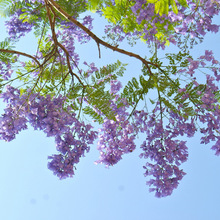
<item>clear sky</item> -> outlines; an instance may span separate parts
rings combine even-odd
[[[123,160],[114,167],[107,169],[101,165],[95,165],[94,162],[98,157],[95,144],[91,147],[91,151],[83,158],[77,166],[76,175],[72,178],[61,181],[47,169],[47,156],[56,152],[53,138],[47,138],[43,132],[35,131],[31,128],[20,133],[15,140],[9,143],[0,142],[0,167],[2,167],[0,178],[0,220],[96,220],[208,220],[220,220],[220,214],[219,210],[220,204],[220,157],[215,156],[213,151],[210,149],[211,145],[201,145],[199,139],[199,134],[188,141],[189,151],[189,159],[182,167],[187,174],[181,182],[177,190],[175,190],[171,196],[161,199],[155,198],[153,193],[149,193],[145,183],[146,179],[143,175],[144,170],[142,167],[145,163],[144,159],[139,158],[140,150],[138,149],[131,154],[124,156]],[[80,48],[83,58],[92,62],[93,57],[100,63],[107,63],[112,60],[123,59],[121,60],[130,64],[127,73],[128,77],[134,74],[140,74],[140,63],[132,59],[101,48],[102,59],[98,61],[98,51],[94,42],[89,47],[85,46]],[[203,45],[195,47],[195,55],[200,56],[203,52],[204,48],[214,51],[216,58],[220,58],[220,34],[216,35],[208,34]],[[32,51],[36,48],[33,37],[30,34],[25,40],[21,41],[17,49],[25,52]],[[139,44],[132,50],[143,54],[147,54],[147,48],[143,44]],[[101,21],[95,25],[94,33],[100,33],[100,28],[103,24]],[[2,20],[0,20],[0,40],[4,39],[3,27]],[[140,139],[136,141],[138,147],[143,140],[144,136],[140,136]],[[4,105],[0,102],[1,113]],[[216,19],[219,25],[219,17]]]

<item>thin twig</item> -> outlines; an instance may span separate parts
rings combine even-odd
[[[0,52],[8,53],[17,54],[30,58],[34,60],[38,65],[39,66],[41,66],[40,62],[33,56],[26,53],[14,50],[2,49],[0,49]]]

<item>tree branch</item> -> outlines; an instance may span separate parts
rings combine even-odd
[[[5,49],[0,49],[0,52],[8,53],[17,54],[27,57],[32,59],[40,66],[41,66],[40,62],[33,56],[29,55],[29,54],[18,51]]]
[[[55,31],[55,20],[56,16],[53,10],[52,9],[54,8],[51,8],[53,15],[54,16],[52,20],[52,18],[49,10],[50,5],[47,0],[45,0],[46,8],[49,21],[52,33],[52,37],[56,48],[59,46],[64,52],[66,55],[66,59],[68,68],[71,75],[76,77],[82,86],[85,87],[85,86],[81,80],[78,75],[73,72],[70,64],[70,60],[69,57],[70,57],[68,52],[64,46],[58,42]]]
[[[99,38],[92,32],[87,28],[75,19],[61,8],[57,3],[52,0],[48,0],[48,3],[54,8],[64,17],[68,20],[70,21],[86,32],[90,37],[96,41],[97,45],[101,44],[102,45],[114,51],[116,51],[123,54],[127,55],[131,57],[134,57],[141,61],[143,63],[144,63],[147,68],[148,68],[149,72],[151,72],[150,69],[149,65],[154,65],[154,66],[156,65],[152,63],[145,60],[145,59],[138,55],[134,53],[130,52],[127,51],[111,45],[107,43]]]

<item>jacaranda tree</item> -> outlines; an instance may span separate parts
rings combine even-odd
[[[57,153],[49,157],[48,168],[61,179],[73,176],[76,165],[84,154],[89,151],[91,145],[97,139],[97,148],[100,153],[100,158],[95,162],[112,166],[120,161],[123,155],[134,151],[136,147],[135,140],[139,133],[143,133],[145,137],[140,147],[142,151],[140,157],[146,159],[144,170],[150,190],[154,192],[157,197],[163,197],[171,194],[186,173],[179,166],[187,160],[188,154],[186,143],[181,136],[192,137],[197,131],[202,134],[201,143],[206,144],[211,141],[214,143],[212,147],[216,155],[220,155],[220,108],[219,104],[220,94],[217,84],[220,79],[220,63],[214,56],[212,51],[206,50],[197,59],[190,54],[195,44],[201,43],[208,32],[218,33],[219,25],[213,23],[213,17],[219,14],[220,0],[37,0],[0,0],[0,6],[1,17],[5,17],[8,36],[4,41],[0,42],[0,83],[1,93],[0,98],[6,103],[6,107],[0,119],[0,139],[7,141],[12,141],[21,130],[27,129],[27,124],[31,125],[36,129],[44,131],[48,137],[54,137]],[[90,41],[96,42],[100,58],[103,46],[108,49],[131,57],[140,61],[143,66],[126,85],[122,87],[123,75],[126,71],[126,65],[119,61],[98,68],[97,64],[85,62],[77,52],[75,48],[77,44],[86,44]],[[29,32],[33,32],[38,41],[36,54],[29,54],[24,51],[17,51],[15,47],[16,43]],[[122,49],[119,44],[124,40],[131,46],[141,40],[152,57],[142,57],[138,54]],[[105,36],[101,39],[93,31],[92,22],[96,22],[91,16],[91,11],[98,14],[106,19]],[[159,51],[168,49],[170,45],[175,45],[177,53],[166,53],[165,58],[159,57]],[[99,131],[95,130],[91,125],[86,123],[88,120],[99,125]],[[149,93],[155,92],[155,98],[149,97]]]

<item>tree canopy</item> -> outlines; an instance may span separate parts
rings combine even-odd
[[[187,143],[179,137],[193,137],[196,132],[202,133],[201,143],[206,144],[212,141],[216,156],[220,154],[220,108],[219,103],[220,95],[218,85],[220,78],[220,62],[214,56],[213,52],[207,49],[199,58],[193,58],[192,53],[194,46],[202,42],[208,32],[218,33],[219,25],[214,23],[213,18],[219,14],[220,0],[84,0],[39,0],[0,0],[0,15],[6,19],[5,24],[7,29],[8,37],[0,43],[0,97],[7,105],[0,119],[0,139],[7,141],[13,140],[20,131],[27,129],[27,123],[36,129],[44,131],[48,137],[54,137],[57,153],[48,157],[48,168],[61,179],[72,177],[75,173],[75,168],[81,157],[90,150],[90,145],[97,141],[97,148],[100,153],[100,158],[96,161],[109,167],[119,162],[124,154],[131,153],[136,149],[135,141],[139,133],[144,133],[145,137],[140,147],[142,151],[140,157],[146,159],[144,171],[150,191],[154,192],[157,197],[170,196],[186,173],[179,166],[188,159],[188,152]],[[93,40],[97,45],[100,59],[103,47],[136,59],[142,63],[142,69],[136,71],[140,73],[133,77],[126,85],[122,86],[123,77],[126,73],[126,65],[119,60],[101,67],[94,63],[89,63],[82,59],[76,48],[76,44],[86,44]],[[24,51],[16,51],[16,43],[29,32],[32,32],[38,41],[36,54],[29,54]],[[88,12],[96,13],[106,19],[105,35],[102,39],[94,33],[92,24],[96,22]],[[120,46],[123,41],[127,42],[131,47],[140,40],[152,56],[144,58],[138,54],[124,49]],[[177,53],[165,53],[165,58],[159,57],[159,50],[166,50],[171,45],[175,46]],[[95,123],[101,127],[97,131],[90,123]],[[153,91],[158,98],[153,98],[149,95]]]

